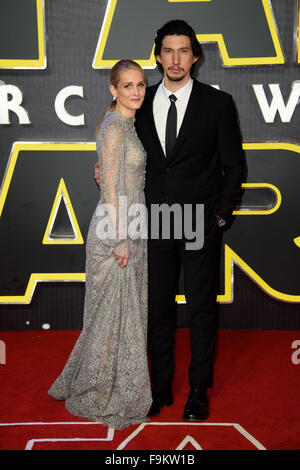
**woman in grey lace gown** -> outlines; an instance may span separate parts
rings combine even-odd
[[[115,99],[105,116],[96,135],[96,144],[99,157],[101,197],[93,215],[88,233],[86,251],[86,288],[83,323],[83,329],[63,370],[47,393],[58,400],[65,400],[65,407],[71,414],[97,421],[112,428],[119,429],[145,421],[152,401],[146,349],[147,331],[147,271],[146,232],[146,217],[135,217],[132,209],[145,207],[144,192],[145,152],[136,134],[134,125],[136,109],[140,107],[144,99],[146,84],[144,72],[136,62],[125,60],[119,62],[112,68],[110,78],[111,82],[110,89]]]

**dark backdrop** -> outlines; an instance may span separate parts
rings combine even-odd
[[[81,329],[84,293],[85,244],[77,243],[79,231],[84,243],[92,212],[97,202],[98,192],[93,179],[93,165],[97,158],[94,146],[95,127],[111,100],[108,89],[109,61],[119,58],[113,55],[117,46],[129,48],[128,57],[142,60],[149,59],[156,30],[167,20],[178,16],[189,21],[199,35],[223,31],[229,55],[238,59],[238,64],[224,64],[224,55],[215,42],[202,43],[204,58],[195,78],[232,94],[238,109],[248,167],[247,184],[266,185],[264,190],[245,188],[243,205],[237,213],[234,225],[224,236],[224,257],[220,272],[220,327],[228,328],[300,329],[300,290],[299,271],[300,263],[299,172],[300,168],[299,115],[298,96],[297,28],[299,16],[298,1],[292,0],[252,1],[253,11],[249,14],[249,0],[235,0],[173,4],[163,0],[148,1],[64,0],[29,1],[26,8],[21,0],[4,0],[0,6],[0,106],[4,105],[8,85],[15,85],[22,93],[22,107],[26,110],[30,124],[20,124],[18,115],[13,111],[9,111],[9,124],[1,114],[0,135],[1,214],[0,223],[0,330],[53,329]],[[66,200],[71,201],[78,230],[70,225],[65,206],[61,204],[52,232],[54,243],[42,244],[61,177],[67,189]],[[70,115],[78,116],[84,114],[84,123],[74,126],[62,121],[54,110],[57,94],[67,86],[81,87],[83,96],[71,95],[64,106]],[[101,29],[108,7],[115,8],[102,64],[96,53]],[[44,30],[40,39],[45,46],[45,55],[38,53],[38,31],[35,14],[44,6]],[[280,45],[283,58],[281,62],[270,36],[266,18],[261,13],[272,12],[272,26]],[[277,84],[273,105],[281,110],[268,120],[262,111],[270,107],[273,96],[268,84]],[[185,303],[178,303],[178,327],[186,327]],[[153,84],[162,78],[158,69],[147,68],[148,83]],[[267,104],[257,98],[253,85],[262,85]],[[31,273],[38,273],[32,288],[28,289]],[[72,243],[59,243],[55,233]],[[274,55],[267,65],[261,57]],[[184,295],[181,279],[178,295]],[[252,54],[252,65],[244,58]],[[28,143],[37,143],[35,148],[28,147]],[[242,18],[245,30],[239,26]],[[147,52],[148,56],[133,56]],[[50,150],[45,147],[49,143],[53,144]],[[14,152],[16,142],[21,143]]]

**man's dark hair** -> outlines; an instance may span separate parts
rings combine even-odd
[[[184,35],[189,37],[190,39],[191,46],[194,57],[198,57],[198,60],[202,55],[202,49],[200,43],[199,43],[195,32],[189,24],[183,20],[171,20],[159,29],[156,36],[155,42],[154,54],[156,58],[161,52],[162,42],[165,36],[170,35]],[[191,74],[192,74],[198,61],[192,64],[191,70]],[[163,68],[161,64],[157,61],[157,65],[160,71],[163,72]]]

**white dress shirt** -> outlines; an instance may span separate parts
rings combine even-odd
[[[157,132],[162,148],[166,155],[165,146],[165,141],[166,123],[168,111],[171,103],[169,97],[171,94],[175,95],[177,99],[175,104],[177,111],[177,137],[186,111],[187,106],[193,86],[193,81],[191,77],[185,86],[174,93],[168,90],[165,86],[163,81],[159,86],[155,95],[153,102],[153,114]]]

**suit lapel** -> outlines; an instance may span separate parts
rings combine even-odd
[[[147,99],[145,103],[145,111],[144,109],[147,125],[147,131],[151,137],[151,143],[154,149],[154,154],[159,156],[160,159],[164,162],[166,162],[165,154],[161,145],[159,137],[157,133],[153,112],[153,102],[157,89],[160,84],[160,82],[154,86],[150,87]]]
[[[199,91],[197,82],[193,79],[193,86],[188,103],[184,117],[177,139],[172,157],[168,160],[171,161],[175,158],[179,151],[182,146],[186,140],[192,127],[193,122],[199,114]]]

